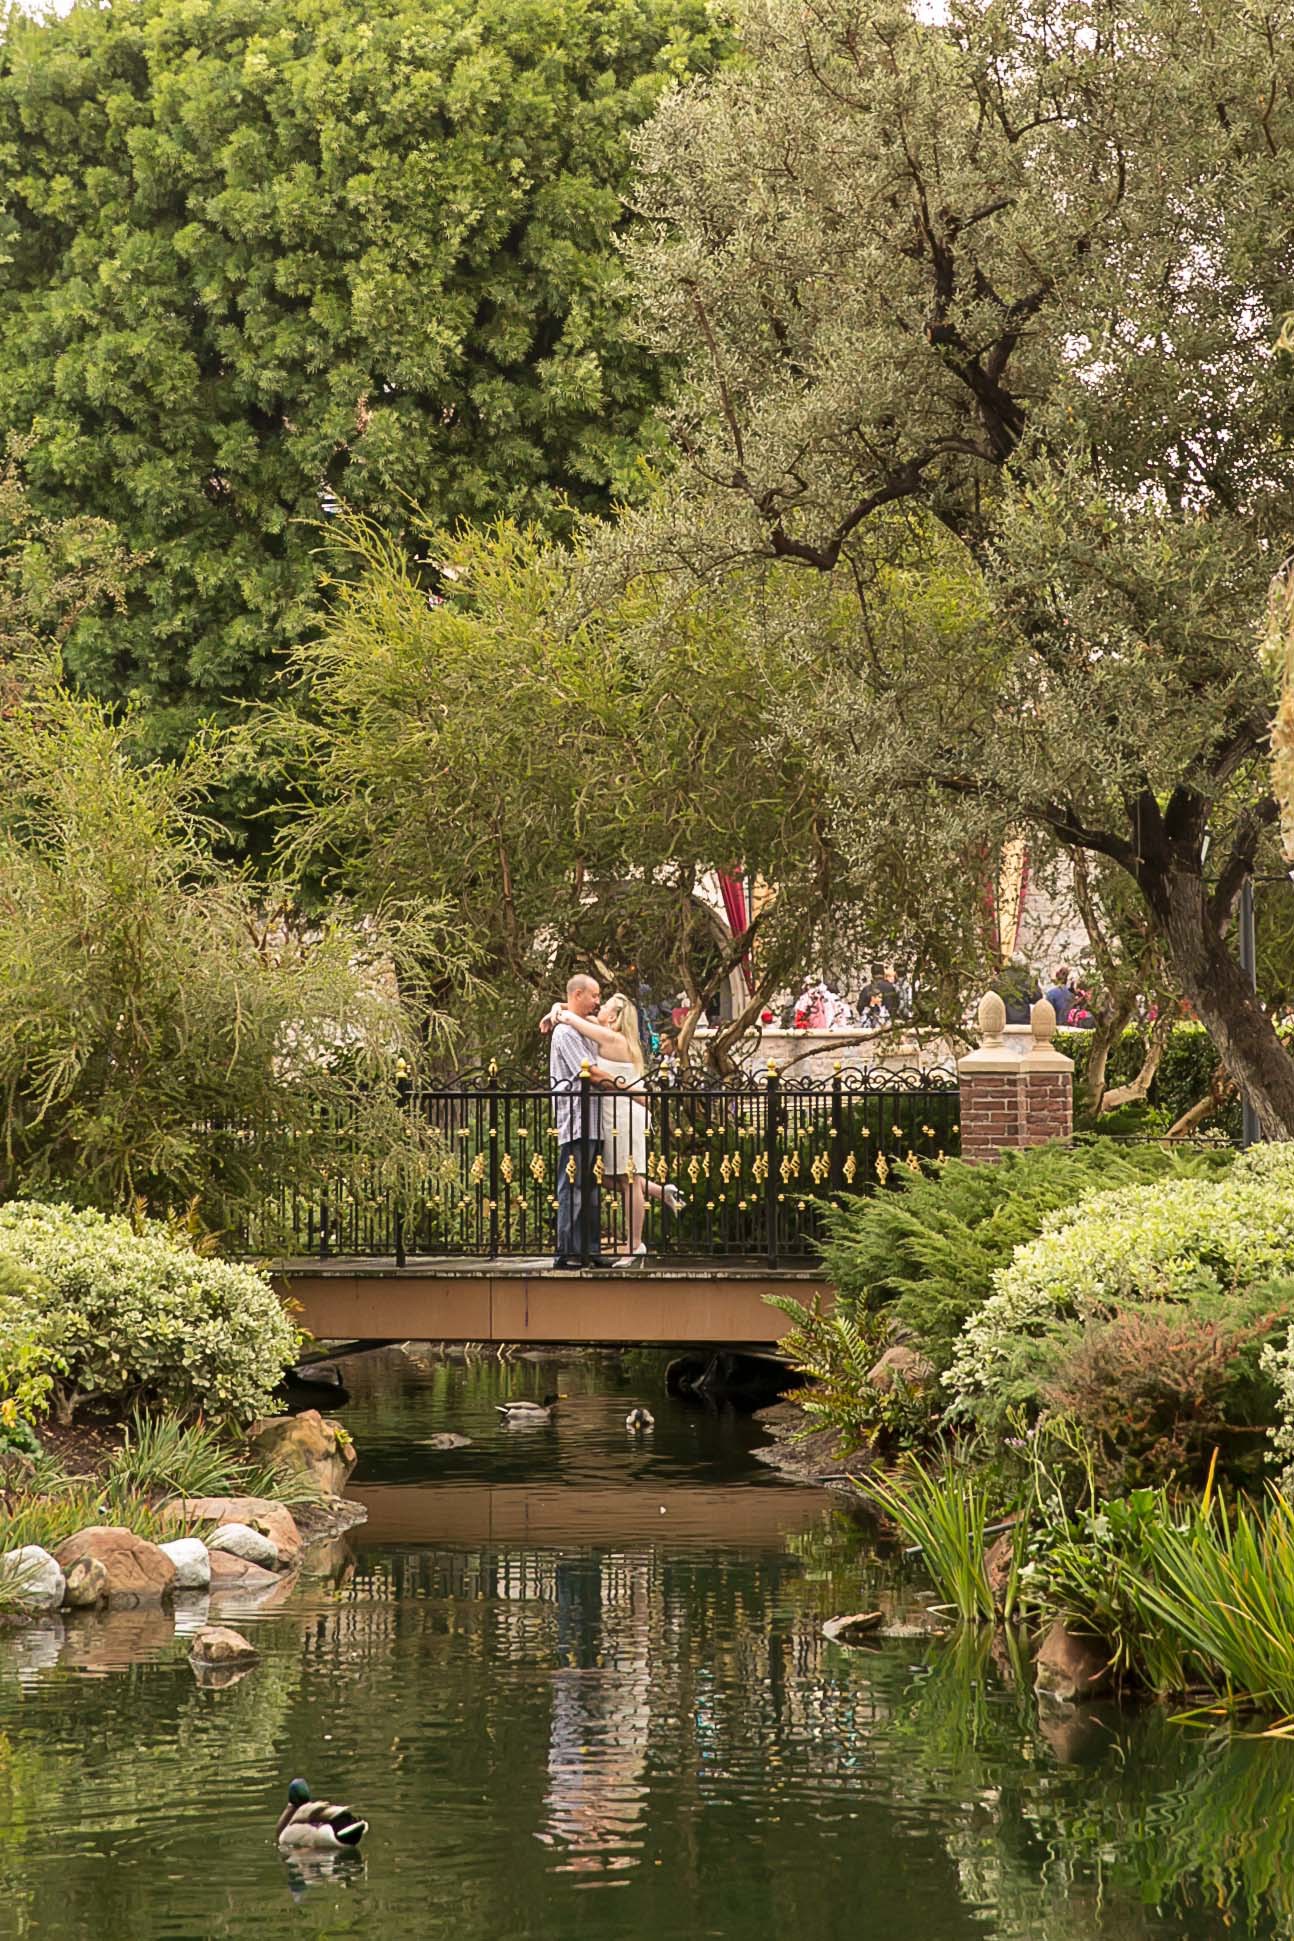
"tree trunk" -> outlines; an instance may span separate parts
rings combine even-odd
[[[1161,931],[1166,952],[1184,992],[1209,1033],[1226,1069],[1251,1099],[1265,1138],[1294,1139],[1294,1059],[1286,1052],[1212,916],[1198,868],[1162,866],[1146,860],[1138,873],[1141,887]]]

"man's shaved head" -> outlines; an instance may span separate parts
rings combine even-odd
[[[566,987],[566,997],[569,1002],[583,995],[600,995],[600,987],[596,979],[587,974],[580,973],[573,976],[568,980]]]

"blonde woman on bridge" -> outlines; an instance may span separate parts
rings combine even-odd
[[[647,1137],[650,1121],[644,1081],[644,1065],[637,1010],[628,997],[619,992],[606,999],[594,1018],[578,1015],[559,1002],[549,1014],[551,1024],[564,1023],[575,1029],[596,1047],[598,1064],[617,1078],[617,1088],[602,1094],[602,1163],[607,1181],[621,1190],[626,1210],[627,1248],[618,1265],[644,1258],[647,1250],[642,1235],[647,1198],[662,1202],[674,1213],[686,1203],[683,1196],[673,1183],[663,1186],[647,1178]]]

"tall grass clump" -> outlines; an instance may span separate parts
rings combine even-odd
[[[985,1559],[992,1516],[992,1483],[987,1474],[960,1462],[945,1451],[938,1462],[929,1466],[909,1461],[895,1477],[875,1472],[857,1487],[893,1521],[908,1545],[921,1551],[923,1561],[942,1599],[966,1622],[992,1623],[999,1614]],[[1015,1559],[1009,1575],[1001,1615],[1009,1621],[1015,1609],[1019,1559]]]

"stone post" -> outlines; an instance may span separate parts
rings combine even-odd
[[[1011,1030],[1005,1024],[1005,1005],[998,994],[987,993],[976,1011],[981,1044],[959,1061],[961,1155],[969,1163],[995,1159],[1005,1150],[1021,1150],[1072,1137],[1072,1061],[1054,1048],[1056,1021],[1054,1008],[1044,998],[1032,1007],[1030,1027]]]

